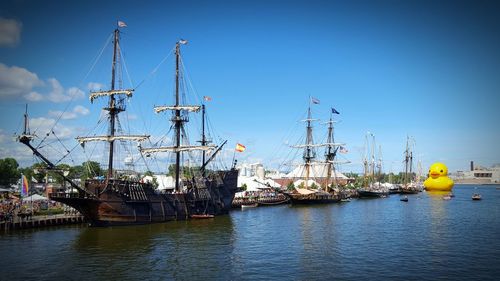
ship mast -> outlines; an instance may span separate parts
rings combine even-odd
[[[179,148],[181,144],[181,129],[183,120],[181,120],[181,110],[178,108],[180,104],[179,91],[179,70],[180,48],[180,42],[177,42],[175,51],[176,57],[175,81],[175,107],[178,107],[175,111],[175,116],[173,120],[175,128],[175,147]],[[176,164],[175,187],[175,191],[180,191],[179,185],[180,175],[180,153],[181,153],[178,149],[176,152]]]
[[[96,141],[103,141],[109,143],[108,162],[107,180],[112,179],[114,174],[113,170],[114,148],[115,140],[124,140],[141,142],[149,138],[149,135],[116,135],[116,122],[119,113],[125,110],[123,105],[121,104],[121,100],[116,100],[117,96],[123,95],[127,97],[131,97],[133,93],[134,89],[117,89],[115,84],[117,71],[119,67],[120,49],[119,41],[120,37],[120,31],[119,29],[120,25],[114,30],[113,52],[111,74],[110,90],[106,91],[98,91],[90,93],[90,100],[92,104],[95,99],[102,97],[109,97],[108,106],[103,109],[109,112],[109,121],[108,134],[105,136],[96,136],[78,137],[76,138],[82,146],[87,142]]]
[[[308,112],[308,116],[306,120],[307,124],[306,131],[306,144],[303,156],[303,158],[305,162],[306,176],[305,187],[308,188],[308,182],[310,174],[311,160],[315,158],[315,152],[312,147],[313,143],[312,128],[311,106],[309,103]]]
[[[116,116],[119,112],[121,110],[115,107],[115,95],[111,94],[109,97],[109,107],[104,109],[109,111],[110,118],[109,131],[109,135],[114,138],[115,132],[115,122]],[[114,32],[113,58],[112,65],[111,92],[115,90],[115,78],[117,58],[117,49],[119,38],[119,30],[117,27]],[[114,143],[114,139],[109,140],[109,148],[108,169],[107,178],[110,179],[113,177],[113,161]]]
[[[329,189],[330,180],[332,172],[332,168],[333,168],[334,176],[334,184],[337,185],[336,178],[334,160],[335,157],[338,149],[338,147],[335,148],[333,144],[334,144],[334,135],[333,122],[334,124],[333,117],[333,113],[331,113],[330,119],[327,123],[329,124],[328,131],[328,135],[327,142],[328,144],[327,149],[325,154],[327,163],[327,176],[326,187],[325,189],[328,193]]]
[[[28,110],[28,106],[26,103],[26,110],[24,116],[24,127],[23,134],[17,137],[17,140],[30,148],[33,152],[33,154],[40,158],[44,162],[47,164],[48,169],[58,174],[67,182],[71,185],[71,187],[76,189],[83,194],[90,197],[95,197],[94,195],[85,190],[81,188],[64,174],[61,169],[56,169],[56,166],[49,160],[38,151],[39,150],[30,144],[31,140],[36,136],[30,134],[29,125]]]
[[[118,114],[124,110],[119,101],[117,106],[116,99],[115,99],[117,95],[123,95],[127,97],[131,97],[133,93],[134,89],[116,89],[115,84],[116,71],[119,60],[119,32],[120,23],[114,31],[114,41],[112,66],[111,89],[107,91],[101,91],[91,92],[89,96],[91,103],[96,99],[102,97],[109,97],[108,107],[103,109],[109,111],[109,130],[108,135],[100,136],[77,137],[76,139],[83,147],[86,142],[99,141],[109,142],[109,152],[107,180],[113,177],[113,161],[114,141],[117,140],[142,141],[148,139],[150,135],[115,135],[115,124]],[[29,143],[34,136],[29,135],[29,131],[27,114],[26,110],[25,117],[25,126],[23,135],[19,136],[18,140],[29,147],[33,152],[37,156],[41,159],[48,165],[49,169],[55,170],[55,165],[44,156],[34,147]],[[93,194],[81,188],[62,173],[59,174],[74,188],[91,197],[96,197]]]
[[[207,145],[208,142],[206,138],[205,131],[205,104],[202,104],[202,132],[201,145],[203,146]],[[202,166],[205,165],[206,152],[204,150],[202,153]],[[205,169],[202,169],[202,175],[205,176]]]
[[[410,155],[408,141],[409,143],[409,138],[407,135],[407,140],[405,154],[405,172],[403,180],[403,184],[405,187],[408,183],[408,166],[410,159]]]
[[[175,152],[175,192],[181,192],[180,179],[181,153],[185,151],[191,151],[200,150],[204,152],[206,151],[215,149],[216,145],[207,145],[208,142],[204,136],[204,128],[203,131],[203,142],[201,146],[182,145],[181,136],[185,122],[189,122],[187,116],[182,116],[181,112],[198,112],[202,106],[196,105],[182,105],[180,97],[180,81],[181,77],[180,60],[180,46],[187,44],[187,41],[181,39],[176,43],[175,50],[176,59],[175,60],[175,104],[172,106],[158,106],[154,107],[154,111],[157,113],[167,110],[173,111],[174,113],[171,119],[174,125],[174,133],[175,133],[173,146],[152,148],[140,148],[141,153],[146,154],[161,152]],[[203,163],[203,167],[205,167],[208,161]]]

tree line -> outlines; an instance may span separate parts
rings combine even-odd
[[[87,161],[82,163],[81,165],[71,166],[67,164],[58,164],[55,170],[48,169],[48,166],[44,163],[36,163],[29,167],[20,168],[18,162],[13,158],[0,159],[0,186],[10,187],[11,184],[16,184],[21,177],[21,174],[25,176],[30,183],[35,182],[41,183],[46,181],[46,177],[50,177],[57,183],[62,184],[64,180],[60,173],[63,173],[67,177],[71,179],[79,179],[84,180],[98,176],[102,176],[105,174],[106,170],[101,169],[99,163],[94,161]]]
[[[87,179],[106,175],[107,170],[101,168],[99,163],[94,161],[87,161],[82,163],[81,165],[71,166],[67,164],[58,164],[55,169],[48,169],[48,166],[44,163],[35,163],[29,167],[21,168],[18,163],[14,158],[5,158],[0,160],[0,186],[9,187],[14,184],[17,184],[22,175],[26,176],[29,183],[45,183],[48,177],[57,183],[62,184],[64,180],[60,173],[64,173],[67,178],[74,179],[79,179],[83,181]],[[182,177],[186,178],[190,178],[201,173],[201,167],[193,167],[188,169],[182,169]],[[167,176],[175,176],[176,165],[172,164],[167,167]],[[148,171],[143,174],[146,176],[153,176],[152,171]],[[157,180],[153,178],[153,184]],[[212,171],[207,170],[207,174]]]

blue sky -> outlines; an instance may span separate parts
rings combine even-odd
[[[168,122],[152,113],[150,106],[172,102],[172,55],[153,76],[150,72],[167,56],[178,39],[185,38],[190,43],[183,47],[183,60],[197,95],[213,97],[208,106],[210,119],[220,138],[229,140],[227,156],[237,142],[247,145],[247,150],[237,156],[240,162],[263,162],[265,166],[273,167],[287,156],[288,148],[284,143],[292,143],[298,139],[288,132],[305,133],[305,128],[297,121],[305,117],[309,96],[317,97],[322,103],[313,106],[314,117],[326,120],[331,106],[342,114],[337,115],[336,140],[345,143],[350,152],[344,156],[353,163],[341,167],[342,171],[361,171],[361,153],[367,131],[375,133],[377,146],[381,145],[385,171],[401,171],[406,137],[411,136],[416,144],[414,150],[425,171],[433,162],[443,161],[451,171],[468,169],[469,160],[485,166],[500,163],[499,107],[500,103],[500,7],[496,1],[147,1],[42,1],[3,1],[0,5],[0,118],[0,157],[15,157],[23,166],[32,164],[34,160],[22,145],[12,142],[12,134],[19,132],[25,103],[29,102],[32,124],[46,130],[66,108],[72,115],[58,123],[57,129],[68,146],[72,138],[94,127],[99,117],[101,103],[92,106],[88,101],[89,83],[110,84],[110,48],[105,49],[101,59],[89,74],[93,62],[120,19],[128,24],[122,35],[122,46],[132,84],[124,74],[125,86],[136,86],[144,80],[131,101],[139,100],[142,105],[129,105],[132,131],[157,135]],[[316,123],[319,140],[325,127]]]

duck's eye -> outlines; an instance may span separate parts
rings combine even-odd
[[[441,173],[443,173],[443,170],[440,170]]]

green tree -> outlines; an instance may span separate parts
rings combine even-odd
[[[27,181],[32,182],[32,178],[34,178],[34,173],[32,168],[30,167],[27,167],[23,168],[19,168],[19,172],[25,176],[29,180]]]
[[[248,188],[246,183],[245,183],[241,186],[241,190],[244,191],[248,190],[246,189]]]
[[[45,182],[46,176],[46,171],[47,165],[44,163],[36,163],[32,165],[30,169],[32,170],[32,177],[39,183]]]
[[[60,164],[56,166],[56,169],[59,171],[50,171],[49,174],[57,183],[62,184],[63,184],[64,180],[61,174],[62,172],[63,174],[66,172],[68,173],[68,177],[69,177],[70,167],[68,164]]]
[[[0,159],[0,185],[9,186],[16,183],[20,178],[20,172],[18,169],[19,166],[17,162],[14,158],[6,158],[4,159]]]
[[[191,178],[195,175],[197,175],[201,174],[201,167],[196,166],[194,167],[182,167],[181,165],[181,173],[182,173],[181,177],[186,178]],[[176,169],[176,164],[172,164],[168,166],[168,169],[167,176],[171,176],[174,177]]]
[[[100,167],[99,163],[94,161],[87,161],[83,163],[82,162],[83,172],[81,180],[82,179],[83,180],[96,177],[99,176],[103,176],[104,174],[104,172]]]
[[[70,167],[70,172],[68,176],[69,178],[73,179],[82,178],[84,173],[84,167],[81,165],[76,165],[78,166],[74,166]]]

